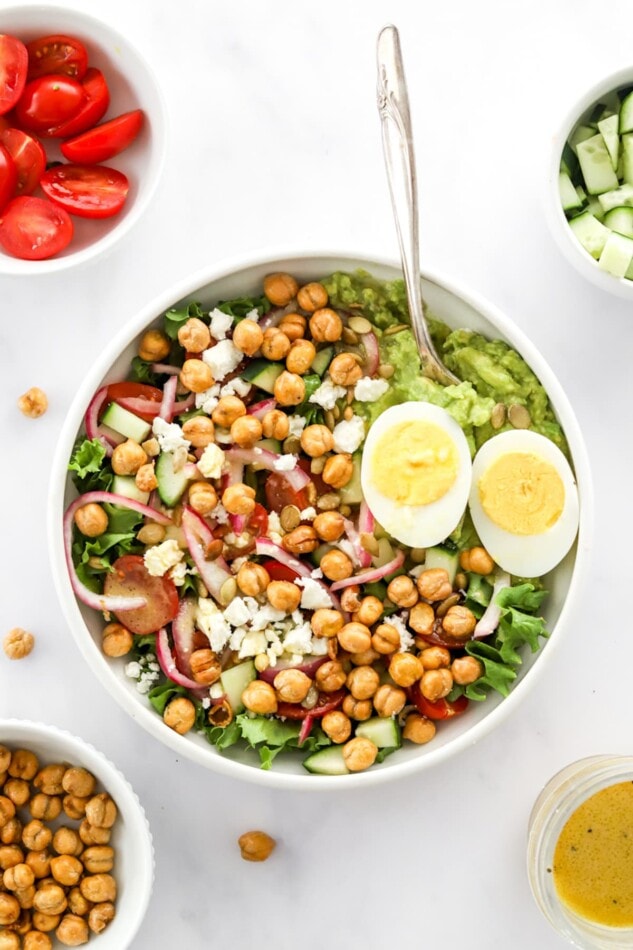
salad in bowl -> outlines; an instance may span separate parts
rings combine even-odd
[[[461,382],[445,387],[421,375],[402,282],[390,268],[326,259],[316,264],[298,259],[283,266],[258,265],[227,280],[194,286],[142,322],[124,355],[77,400],[84,421],[71,417],[57,460],[68,472],[62,531],[53,523],[53,544],[65,556],[57,577],[82,646],[100,671],[111,666],[118,696],[159,736],[212,766],[288,777],[330,776],[338,782],[431,761],[434,747],[445,752],[507,705],[551,633],[572,583],[581,510],[577,480],[586,478],[584,452],[571,414],[553,379],[547,389],[507,334],[438,282],[426,288],[436,349]],[[78,600],[85,621],[77,625]]]

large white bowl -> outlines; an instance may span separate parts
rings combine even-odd
[[[0,744],[13,749],[25,748],[35,753],[43,765],[62,762],[85,767],[96,777],[100,790],[108,792],[117,805],[118,815],[110,842],[115,851],[115,865],[112,873],[117,883],[116,916],[98,938],[98,945],[101,950],[124,950],[131,947],[148,907],[154,879],[154,854],[151,833],[142,805],[128,781],[114,764],[87,742],[51,725],[16,719],[0,719]]]
[[[99,68],[103,73],[111,94],[110,104],[102,122],[139,107],[145,112],[145,121],[140,133],[131,146],[104,164],[114,167],[128,176],[130,188],[125,205],[118,215],[102,220],[89,220],[72,215],[74,235],[68,247],[58,255],[43,261],[20,260],[0,250],[0,274],[32,275],[53,273],[83,264],[109,251],[129,232],[148,206],[158,184],[164,164],[168,121],[165,100],[153,70],[125,36],[107,24],[77,9],[45,5],[24,5],[0,10],[0,32],[14,35],[26,42],[51,34],[64,34],[76,37],[86,45],[89,65]],[[64,160],[59,150],[60,139],[42,139],[48,158]]]
[[[568,440],[582,503],[578,543],[548,579],[549,595],[543,609],[552,634],[536,655],[526,655],[513,691],[507,699],[492,696],[482,703],[472,703],[464,715],[440,724],[435,739],[427,746],[407,745],[368,771],[341,777],[309,776],[301,766],[301,757],[278,756],[271,771],[259,770],[256,753],[234,752],[222,755],[197,734],[181,736],[169,729],[124,674],[125,660],[111,661],[100,652],[102,622],[100,616],[76,601],[65,566],[62,532],[62,512],[76,494],[66,468],[88,403],[95,391],[106,382],[125,378],[136,349],[138,337],[147,326],[158,324],[166,309],[194,299],[209,307],[219,300],[260,292],[263,276],[276,270],[291,272],[300,282],[321,278],[339,269],[347,271],[364,268],[383,280],[399,277],[402,271],[392,263],[327,253],[297,253],[223,263],[192,276],[155,299],[129,322],[93,366],[72,405],[59,440],[51,474],[49,513],[49,539],[51,562],[56,586],[67,621],[90,668],[119,704],[150,733],[179,753],[213,770],[236,777],[283,788],[319,789],[330,788],[342,789],[395,779],[429,767],[471,745],[510,714],[546,663],[561,638],[589,552],[592,499],[589,466],[580,429],[568,401],[554,374],[536,349],[510,321],[488,303],[443,278],[426,273],[423,279],[423,293],[432,313],[454,327],[468,327],[505,340],[520,352],[544,384]]]

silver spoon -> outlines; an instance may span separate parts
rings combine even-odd
[[[425,307],[421,292],[419,253],[417,188],[413,139],[408,96],[398,31],[394,25],[388,25],[379,33],[377,44],[377,58],[378,76],[377,97],[381,123],[384,156],[398,239],[412,326],[419,351],[423,375],[445,385],[459,383],[459,379],[443,365],[434,348],[425,316]]]

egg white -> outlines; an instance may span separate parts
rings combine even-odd
[[[559,448],[547,438],[534,431],[516,429],[499,434],[488,441],[478,451],[473,462],[472,473],[472,485],[469,502],[473,523],[483,545],[497,564],[511,574],[526,577],[539,577],[551,570],[560,562],[572,546],[578,530],[579,516],[578,494],[575,479],[569,463]],[[544,532],[533,535],[517,535],[507,531],[493,522],[483,508],[479,495],[479,480],[492,463],[509,453],[530,453],[551,464],[556,470],[562,481],[564,490],[564,505],[560,516],[554,524]]]
[[[457,526],[466,508],[471,482],[471,457],[467,440],[458,423],[442,408],[429,403],[409,401],[389,408],[376,419],[369,431],[363,449],[361,472],[361,483],[364,496],[372,513],[383,528],[397,540],[408,546],[427,548],[443,542]],[[427,505],[400,505],[380,492],[372,482],[371,472],[373,457],[378,441],[398,424],[413,421],[421,421],[436,425],[442,429],[454,444],[458,455],[458,468],[455,482],[443,497]]]

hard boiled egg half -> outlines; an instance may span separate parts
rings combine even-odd
[[[385,530],[400,542],[412,547],[431,547],[445,540],[457,526],[465,510],[470,490],[472,465],[468,443],[462,429],[443,408],[427,403],[410,401],[390,407],[378,417],[370,429],[364,445],[361,472],[363,494],[372,513]]]
[[[499,434],[482,445],[473,462],[470,508],[475,528],[483,544],[497,564],[511,574],[527,577],[541,576],[557,565],[572,546],[577,533],[579,520],[579,504],[575,479],[567,459],[554,443],[534,431],[517,429]]]

